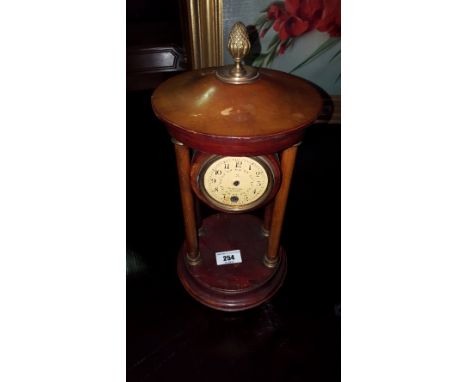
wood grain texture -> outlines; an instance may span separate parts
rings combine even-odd
[[[172,137],[181,142],[196,150],[213,153],[213,154],[231,156],[249,156],[273,154],[281,151],[301,141],[302,141],[305,131],[305,126],[299,128],[289,132],[267,136],[245,137],[217,136],[204,134],[194,133],[172,125],[166,124],[167,129]]]
[[[178,140],[198,150],[224,155],[249,155],[273,153],[280,151],[300,141],[304,133],[304,129],[317,118],[322,108],[322,97],[319,91],[310,83],[300,78],[282,72],[261,68],[259,79],[251,83],[239,85],[225,83],[216,78],[214,67],[190,72],[173,77],[165,82],[156,89],[152,97],[152,104],[154,112],[166,125],[171,135]]]
[[[186,242],[181,248],[178,259],[178,275],[185,289],[196,299],[203,304],[218,310],[231,311],[245,310],[256,306],[270,299],[282,284],[286,273],[286,256],[282,248],[279,253],[279,263],[277,268],[268,268],[262,263],[267,248],[268,240],[263,234],[261,220],[254,216],[246,214],[230,214],[222,213],[209,216],[203,222],[203,233],[199,238],[201,262],[198,266],[190,266],[185,260]],[[222,265],[216,265],[215,253],[239,249],[242,257],[242,263]]]
[[[198,251],[197,228],[193,197],[190,185],[190,149],[186,146],[175,143],[174,146],[179,179],[180,193],[184,220],[185,236],[187,244],[187,254],[193,262],[197,257]]]
[[[266,235],[269,235],[270,230],[271,226],[272,217],[273,207],[273,202],[272,202],[267,205],[266,206],[264,212],[263,228],[264,230]]]
[[[292,178],[294,167],[297,150],[297,146],[293,146],[283,151],[281,158],[281,168],[283,177],[281,186],[275,198],[274,203],[271,221],[270,232],[267,255],[265,259],[267,263],[272,265],[278,263],[278,253],[281,234],[284,217],[290,185]]]

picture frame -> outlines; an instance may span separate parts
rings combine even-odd
[[[190,67],[194,70],[209,67],[215,67],[230,63],[226,57],[226,53],[224,48],[229,30],[232,25],[235,21],[243,21],[244,15],[251,14],[258,8],[258,4],[253,0],[182,0],[182,11],[186,16],[186,35],[188,39],[187,52]],[[341,94],[331,91],[325,99],[323,115],[319,118],[318,123],[341,124]],[[242,9],[241,14],[238,9]]]
[[[224,65],[223,54],[223,0],[183,0],[182,8],[187,16],[187,29],[186,33],[188,36],[188,56],[191,68],[196,69],[215,66],[220,66]]]

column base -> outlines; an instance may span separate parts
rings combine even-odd
[[[267,248],[268,238],[264,236],[261,220],[254,216],[243,214],[221,214],[213,215],[205,219],[202,224],[204,233],[199,239],[199,248],[201,261],[195,265],[188,264],[186,257],[186,243],[184,242],[179,252],[177,266],[178,275],[184,287],[191,296],[201,303],[215,309],[225,311],[239,311],[249,309],[264,303],[272,297],[282,285],[286,274],[287,266],[286,255],[284,249],[280,247],[277,264],[271,267],[264,264],[264,260]],[[242,262],[233,264],[216,265],[216,252],[239,250]]]

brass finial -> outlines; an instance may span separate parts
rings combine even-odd
[[[257,69],[252,67],[242,65],[242,60],[248,53],[250,49],[250,44],[246,27],[242,22],[236,22],[232,28],[228,40],[228,49],[235,63],[235,64],[219,68],[216,74],[218,78],[225,82],[237,84],[249,83],[258,78],[259,74]]]
[[[229,35],[228,44],[228,48],[229,52],[233,58],[235,63],[235,67],[231,69],[231,73],[238,77],[245,75],[246,72],[241,63],[241,61],[248,53],[250,49],[250,43],[248,37],[247,30],[243,23],[237,21],[234,25]]]

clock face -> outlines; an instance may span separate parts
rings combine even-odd
[[[272,171],[267,161],[260,157],[244,157],[222,156],[215,156],[205,164],[201,171],[199,180],[201,184],[201,189],[203,193],[213,204],[222,209],[234,211],[241,211],[254,208],[263,202],[268,195],[271,189],[273,180]]]

